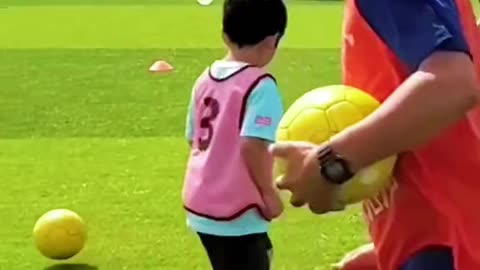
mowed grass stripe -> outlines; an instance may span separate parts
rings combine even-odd
[[[0,50],[0,114],[0,138],[62,137],[140,137],[183,136],[186,110],[194,81],[201,72],[215,59],[223,56],[224,51],[219,49],[143,50]],[[271,69],[278,80],[286,106],[307,90],[323,85],[340,82],[339,50],[335,49],[285,49],[280,51]],[[148,73],[149,66],[158,58],[166,59],[175,66],[176,71],[166,76]]]
[[[34,7],[12,7],[0,10],[0,48],[157,48],[222,48],[221,31],[221,6],[202,7],[198,5],[165,5],[163,6],[56,6]],[[289,8],[290,17],[289,28],[281,47],[289,48],[338,48],[340,43],[342,5],[338,4],[309,5],[291,4]]]
[[[182,138],[126,139],[107,139],[79,138],[75,139],[0,139],[0,187],[1,193],[0,216],[9,218],[0,225],[0,236],[4,243],[0,247],[0,269],[40,269],[50,263],[39,255],[32,245],[31,230],[36,219],[44,212],[53,208],[70,208],[81,214],[87,222],[90,235],[87,249],[72,262],[93,264],[104,270],[136,269],[208,269],[206,257],[196,237],[187,230],[180,196],[187,153],[187,144]],[[358,207],[344,213],[317,217],[307,214],[307,210],[288,210],[284,218],[273,224],[272,236],[276,246],[275,269],[285,270],[326,269],[346,251],[367,240],[362,218],[358,213]]]
[[[70,5],[75,5],[73,6],[82,5],[150,5],[169,5],[173,4],[178,5],[180,4],[185,5],[198,5],[196,0],[71,0],[67,1],[61,0],[0,0],[0,6],[33,6]],[[321,4],[333,4],[337,5],[338,1],[334,0],[330,1],[326,0],[288,0],[288,4],[296,3],[316,5]],[[214,0],[211,5],[223,5],[223,0]]]

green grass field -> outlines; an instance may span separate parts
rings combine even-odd
[[[207,259],[196,237],[186,229],[180,194],[187,151],[183,137],[184,115],[193,80],[210,62],[224,54],[220,40],[220,6],[201,7],[191,0],[68,0],[0,0],[0,218],[0,269],[18,270],[47,269],[52,270],[79,269],[84,270],[209,269]],[[278,80],[287,105],[304,92],[314,87],[340,82],[339,49],[342,6],[338,4],[289,0],[291,20],[285,41],[272,69]],[[318,217],[311,215],[305,210],[289,209],[283,218],[273,224],[272,237],[276,248],[275,269],[295,270],[326,269],[347,251],[367,241],[363,220],[356,208],[346,213]],[[66,263],[91,265],[93,267],[66,267],[43,258],[33,247],[31,232],[36,219],[46,211],[55,208],[68,208],[80,213],[88,223],[89,241],[85,251]],[[166,59],[177,68],[173,74],[160,76],[148,73],[148,68],[155,59]]]

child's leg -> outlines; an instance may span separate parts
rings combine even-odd
[[[250,247],[247,249],[248,255],[244,258],[248,262],[248,266],[241,270],[248,269],[263,270],[267,270],[271,269],[272,265],[273,253],[273,247],[270,239],[267,233],[261,234],[255,234],[246,237],[252,237],[252,238],[247,246]]]
[[[378,270],[377,262],[377,258],[374,247],[373,243],[369,243],[361,246],[347,253],[341,260],[341,261],[331,266],[333,270]]]
[[[228,270],[227,260],[227,254],[230,253],[226,248],[228,239],[228,237],[217,236],[213,235],[198,233],[200,239],[207,253],[211,265],[213,270]]]
[[[272,263],[274,254],[273,246],[271,241],[268,235],[268,234],[265,233],[264,238],[265,243],[267,251],[268,258],[269,264],[269,269],[273,268],[272,267]]]
[[[269,270],[271,262],[272,246],[267,234],[254,234],[250,235],[229,237],[209,235],[199,233],[200,238],[208,254],[213,270]]]

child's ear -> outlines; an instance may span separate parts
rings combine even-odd
[[[264,40],[266,44],[268,47],[269,48],[275,48],[279,45],[278,44],[279,39],[277,34],[275,35],[269,36]]]

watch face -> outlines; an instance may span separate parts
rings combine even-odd
[[[333,178],[338,179],[336,178],[340,178],[344,173],[344,170],[342,164],[339,162],[335,161],[330,164],[325,169],[327,174]]]
[[[324,177],[328,179],[325,180],[338,184],[342,184],[348,180],[351,176],[346,169],[345,164],[341,163],[343,162],[339,160],[335,160],[330,162],[328,162],[330,163],[322,168]]]

